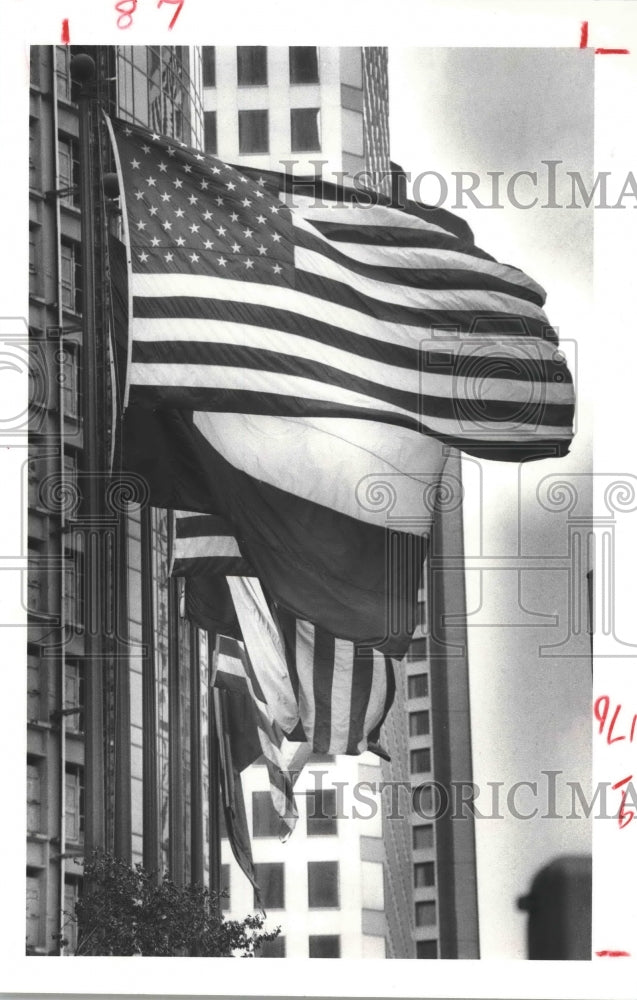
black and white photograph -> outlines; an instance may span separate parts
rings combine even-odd
[[[350,9],[340,31],[308,23],[287,32],[224,9],[220,25],[194,1],[124,2],[101,7],[92,26],[75,5],[50,11],[38,35],[33,4],[14,52],[16,141],[24,146],[17,183],[15,282],[2,315],[3,366],[10,380],[1,413],[2,473],[17,495],[2,531],[3,629],[18,667],[7,682],[11,820],[6,843],[15,907],[3,902],[9,988],[69,991],[404,996],[626,996],[637,931],[631,842],[637,830],[632,748],[637,731],[632,523],[637,502],[630,442],[630,259],[637,181],[625,159],[636,147],[620,111],[634,96],[635,15],[609,17],[609,4],[548,5],[427,4],[386,33],[360,25]]]

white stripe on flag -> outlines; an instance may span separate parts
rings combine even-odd
[[[179,560],[204,558],[241,557],[240,551],[235,538],[231,536],[195,536],[191,537],[176,537],[174,547],[174,559]]]
[[[334,669],[332,681],[331,704],[330,753],[343,753],[343,743],[347,748],[350,732],[350,718],[352,691],[354,645],[349,641],[336,638],[334,648]]]
[[[293,732],[299,720],[298,708],[290,680],[285,655],[283,641],[271,615],[260,584],[257,578],[227,577],[228,583],[245,643],[250,657],[250,661],[273,718],[285,733]]]

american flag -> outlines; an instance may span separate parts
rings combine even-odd
[[[495,261],[439,213],[429,219],[416,205],[401,210],[384,204],[328,203],[294,193],[291,208],[280,200],[280,187],[269,176],[234,167],[158,134],[116,120],[112,125],[123,183],[131,258],[133,312],[130,399],[186,409],[296,417],[360,418],[415,430],[464,449],[504,458],[565,453],[572,436],[573,385],[555,335],[543,310],[544,291],[520,270]]]

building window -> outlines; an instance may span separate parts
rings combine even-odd
[[[318,51],[316,46],[291,46],[289,52],[289,62],[290,84],[302,84],[315,83],[319,81],[318,62]]]
[[[409,736],[416,736],[429,735],[430,731],[430,717],[428,711],[419,711],[409,713]]]
[[[221,910],[227,910],[231,909],[231,882],[230,865],[226,864],[222,864],[221,867],[220,888],[227,894],[220,897],[219,904]]]
[[[32,833],[41,832],[41,779],[39,766],[36,762],[27,763],[27,830]]]
[[[203,87],[216,87],[216,51],[214,46],[202,46],[203,62]]]
[[[411,660],[424,659],[427,655],[427,637],[418,637],[413,639],[409,647],[409,656]]]
[[[296,152],[307,151],[320,151],[321,147],[320,138],[320,113],[318,108],[296,108],[291,110],[291,150]]]
[[[254,837],[278,837],[280,832],[280,819],[274,809],[270,793],[258,791],[252,793],[252,799],[253,819],[252,824]]]
[[[308,904],[310,908],[331,908],[339,906],[338,862],[332,861],[317,861],[308,863]]]
[[[84,830],[84,791],[83,768],[76,766],[67,766],[65,777],[65,810],[66,840],[73,843],[77,843],[83,840]]]
[[[429,693],[429,679],[427,673],[418,673],[408,677],[408,698],[428,697]]]
[[[40,129],[38,120],[34,118],[30,118],[29,123],[29,187],[32,189],[38,189],[40,185],[40,163],[41,159],[40,152]]]
[[[80,250],[79,245],[73,242],[61,241],[61,270],[62,292],[62,304],[64,308],[77,313],[82,313],[82,276]]]
[[[336,791],[332,789],[317,789],[308,792],[306,796],[307,812],[307,836],[336,835],[337,831],[336,806]]]
[[[426,941],[416,941],[416,955],[417,959],[438,959],[437,944],[437,940],[428,940]]]
[[[267,69],[267,46],[237,46],[237,74],[239,86],[256,85],[267,85],[268,80]]]
[[[40,233],[39,228],[34,227],[30,227],[29,232],[29,293],[36,296],[41,294],[40,283]]]
[[[216,156],[217,152],[217,115],[215,111],[204,111],[204,150]]]
[[[77,943],[77,922],[75,918],[75,905],[79,896],[79,886],[77,880],[65,880],[64,891],[64,912],[63,935],[67,942],[64,948],[66,954],[75,954]]]
[[[63,596],[64,623],[75,625],[81,625],[83,618],[82,569],[82,553],[76,550],[68,548],[65,551],[65,562],[63,576],[64,591]]]
[[[266,910],[273,909],[283,909],[285,905],[284,874],[284,865],[280,863],[256,863],[255,868],[256,881],[261,891],[261,899],[263,906]],[[254,907],[259,905],[255,890]]]
[[[68,343],[63,348],[63,379],[61,391],[61,402],[64,416],[74,418],[79,417],[79,366],[78,349]],[[66,456],[65,458],[65,471],[66,469]]]
[[[410,768],[412,773],[426,773],[431,771],[431,748],[420,748],[410,751]]]
[[[243,110],[238,112],[239,124],[239,150],[240,154],[267,153],[269,149],[268,124],[268,110]]]
[[[419,862],[414,865],[414,888],[421,888],[430,887],[435,885],[435,866],[434,862]]]
[[[74,189],[67,194],[60,197],[61,204],[73,207],[79,207],[79,149],[77,141],[72,138],[60,138],[58,147],[59,169],[59,189]]]
[[[38,721],[40,717],[40,674],[39,663],[28,657],[27,664],[27,715],[28,721]]]
[[[261,947],[258,957],[265,958],[286,958],[286,939],[284,935],[280,935],[275,939],[264,943]]]
[[[433,824],[422,824],[413,827],[412,835],[413,841],[413,850],[431,849],[434,845],[434,829]]]
[[[40,882],[38,876],[34,875],[27,875],[26,899],[27,945],[32,948],[38,947],[40,940]]]
[[[41,59],[39,46],[32,46],[30,52],[30,86],[36,88],[40,88]]]
[[[434,901],[420,901],[415,903],[415,921],[417,927],[432,926],[436,924],[436,905]]]
[[[75,710],[66,716],[66,727],[69,732],[79,733],[84,731],[84,674],[81,662],[70,660],[65,664],[65,710]]]
[[[340,935],[309,935],[309,958],[340,958]]]
[[[71,98],[70,52],[68,46],[55,46],[56,71],[58,94],[58,98],[69,102]]]

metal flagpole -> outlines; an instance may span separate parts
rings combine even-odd
[[[216,639],[215,633],[209,632],[208,637],[209,722],[208,731],[209,779],[209,886],[211,893],[219,893],[221,886],[221,825],[220,821],[221,809],[220,783],[221,779],[218,748],[217,724],[215,715],[212,682],[214,674],[214,662]]]

